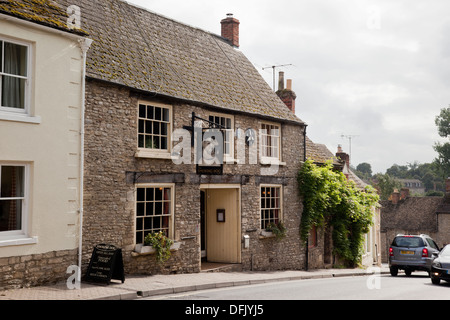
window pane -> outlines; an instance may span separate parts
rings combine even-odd
[[[161,134],[167,136],[168,134],[168,129],[167,131],[168,126],[169,125],[165,123],[161,123]]]
[[[138,131],[140,133],[144,133],[145,121],[143,120],[139,120]]]
[[[14,166],[1,166],[1,179],[0,190],[1,188],[0,198],[5,198],[24,197],[24,167]]]
[[[137,203],[136,210],[136,215],[139,216],[144,216],[145,214],[145,204],[143,203]]]
[[[162,193],[163,188],[155,188],[155,199],[156,201],[160,201],[163,200]]]
[[[169,113],[169,109],[164,108],[163,111],[163,121],[168,122],[170,122]]]
[[[2,72],[3,68],[2,61],[3,63],[3,41],[0,41],[0,72]]]
[[[154,188],[147,188],[146,191],[146,201],[153,201],[154,199]]]
[[[146,118],[149,119],[154,119],[154,108],[151,106],[147,106],[147,114]]]
[[[167,143],[167,137],[161,137],[161,145],[160,149],[166,149],[168,148]]]
[[[27,76],[27,48],[28,47],[10,43],[6,42],[4,44],[4,72],[10,74],[23,76]]]
[[[154,119],[160,121],[162,119],[161,112],[161,108],[157,107],[155,107],[155,115]]]
[[[152,133],[152,122],[150,121],[145,121],[145,133],[150,134]]]
[[[153,136],[147,135],[149,136],[145,136],[145,148],[149,148],[150,149],[155,148],[154,143],[152,137]]]
[[[141,230],[140,232],[136,232],[136,243],[143,243],[143,233]]]
[[[2,76],[2,88],[1,95],[2,97],[1,106],[5,107],[23,109],[25,108],[25,92],[26,80],[13,77],[9,76]]]
[[[139,135],[138,138],[138,147],[140,148],[144,148],[145,143],[144,142],[145,136],[143,135]]]
[[[147,202],[146,205],[146,216],[150,216],[154,214],[154,210],[153,205],[155,203],[151,202]]]
[[[142,230],[143,228],[143,219],[141,218],[137,218],[136,223],[136,230]]]
[[[162,215],[163,213],[162,208],[163,210],[163,207],[162,202],[155,202],[155,215]]]
[[[142,118],[146,118],[146,106],[144,105],[139,105],[139,117]]]
[[[8,231],[21,230],[22,208],[22,200],[0,200],[0,231]]]
[[[160,123],[158,122],[153,122],[153,133],[156,134],[160,134]]]

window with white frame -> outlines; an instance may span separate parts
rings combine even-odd
[[[169,152],[170,148],[171,113],[171,106],[167,106],[154,103],[144,103],[140,102],[138,109],[138,148],[156,152]]]
[[[272,158],[281,159],[280,142],[280,125],[271,123],[261,123],[261,156],[264,158]]]
[[[224,129],[223,143],[224,141],[223,152],[224,156],[232,159],[234,155],[234,142],[233,137],[234,118],[233,116],[216,114],[209,115],[209,121],[214,124],[211,124],[213,127],[215,123],[219,129]]]
[[[156,233],[162,231],[167,237],[172,238],[173,232],[172,228],[173,216],[173,198],[174,196],[173,185],[144,185],[142,186],[137,186],[136,193],[136,244],[143,243],[146,235],[152,233]]]
[[[267,228],[271,223],[278,224],[282,219],[282,186],[272,186],[260,186],[260,199],[261,203],[260,207],[261,213],[261,229],[263,230]]]
[[[13,235],[22,234],[24,230],[24,219],[26,192],[26,166],[8,165],[4,165],[0,164],[0,235]]]
[[[29,62],[30,46],[22,43],[19,43],[0,38],[0,111],[4,111],[20,113],[28,113],[27,99],[28,99],[30,69]]]

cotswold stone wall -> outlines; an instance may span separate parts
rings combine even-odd
[[[0,286],[1,290],[36,286],[43,284],[54,283],[67,279],[68,275],[66,272],[68,266],[77,264],[77,249],[72,250],[54,251],[45,253],[11,257],[0,258]]]
[[[298,194],[296,176],[303,158],[303,127],[293,124],[282,124],[282,161],[287,164],[280,167],[275,175],[263,175],[261,169],[270,167],[249,163],[248,147],[244,163],[225,164],[222,176],[197,176],[195,163],[175,165],[172,160],[135,158],[137,147],[137,113],[139,100],[160,102],[173,105],[173,129],[182,128],[191,124],[191,115],[194,111],[197,116],[208,119],[209,113],[218,111],[167,100],[161,102],[150,96],[141,96],[125,88],[95,81],[88,81],[86,90],[85,167],[83,245],[83,264],[86,269],[93,247],[99,243],[109,243],[122,248],[126,273],[140,274],[200,272],[200,184],[239,184],[241,188],[241,235],[250,235],[250,246],[247,250],[242,244],[241,258],[243,270],[304,269],[305,249],[300,245],[299,228],[302,206]],[[137,255],[133,252],[135,243],[135,182],[175,182],[174,238],[183,244],[164,265],[156,265],[153,255]],[[281,241],[271,238],[262,238],[260,234],[260,184],[283,184],[283,220],[287,228],[287,236]],[[234,114],[234,128],[245,130],[249,128],[259,129],[261,120],[254,116]]]

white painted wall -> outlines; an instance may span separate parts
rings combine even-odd
[[[12,20],[3,20],[0,16],[0,36],[27,42],[31,44],[31,67],[32,75],[30,103],[32,123],[28,122],[6,120],[9,116],[0,114],[0,163],[24,163],[29,165],[28,229],[25,236],[14,244],[0,234],[0,257],[27,255],[77,248],[80,197],[79,190],[80,150],[81,88],[83,63],[77,37],[55,32],[51,29],[34,27],[33,25],[19,24]]]

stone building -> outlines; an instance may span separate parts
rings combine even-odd
[[[41,284],[65,279],[68,266],[77,265],[78,255],[79,212],[81,204],[80,190],[81,180],[81,143],[84,71],[83,56],[90,44],[83,30],[75,29],[69,21],[68,9],[45,1],[2,1],[0,5],[0,193],[0,288],[11,288]]]
[[[122,248],[125,270],[129,274],[175,273],[198,272],[209,263],[228,264],[243,270],[305,269],[305,249],[301,246],[298,232],[302,208],[298,194],[296,176],[304,157],[305,124],[285,106],[239,49],[239,20],[229,15],[221,22],[225,33],[221,36],[192,27],[118,0],[80,2],[82,27],[94,41],[88,54],[86,80],[84,213],[83,220],[83,271],[87,266],[93,247],[102,242]],[[156,263],[154,256],[139,251],[146,234],[161,231],[176,242],[171,258],[163,265]],[[280,222],[286,227],[286,236],[280,240],[264,230],[271,224]],[[67,1],[56,1],[65,6]]]
[[[446,192],[444,197],[414,197],[410,196],[409,189],[403,188],[399,191],[394,191],[389,200],[381,201],[381,240],[383,252],[382,260],[385,264],[388,260],[388,249],[394,238],[398,234],[427,234],[435,240],[439,247],[443,246],[450,243],[450,177],[446,181]]]

